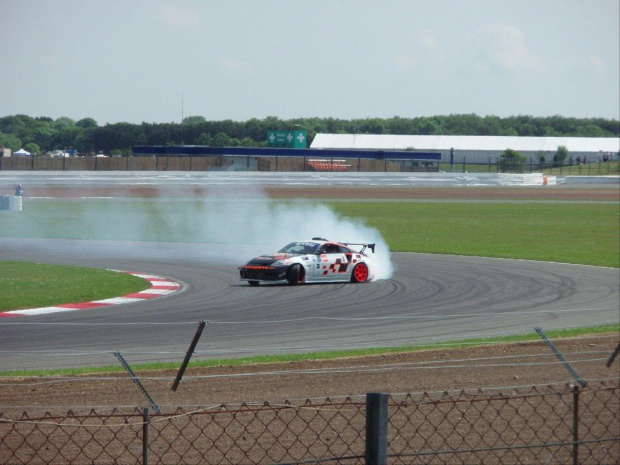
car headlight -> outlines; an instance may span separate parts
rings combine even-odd
[[[281,259],[283,260],[278,260],[272,263],[272,266],[281,266],[290,264],[292,261],[289,259]]]

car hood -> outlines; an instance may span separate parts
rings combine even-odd
[[[246,265],[270,265],[279,260],[289,259],[289,258],[302,256],[300,254],[282,253],[274,253],[272,254],[268,254],[262,255],[255,257],[249,261]]]

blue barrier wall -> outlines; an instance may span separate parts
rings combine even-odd
[[[439,161],[441,157],[440,153],[427,152],[372,150],[320,149],[265,148],[261,147],[220,147],[198,146],[134,146],[134,156],[224,156],[294,157],[317,158],[349,158],[401,160],[414,160]]]

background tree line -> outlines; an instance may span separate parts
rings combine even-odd
[[[207,121],[203,116],[193,116],[185,118],[182,123],[148,123],[134,124],[123,122],[99,126],[93,118],[86,118],[76,121],[67,117],[53,118],[16,115],[0,118],[0,145],[16,151],[22,148],[32,153],[41,154],[48,151],[73,149],[82,154],[100,153],[130,155],[134,145],[184,145],[235,146],[259,147],[266,146],[267,130],[287,130],[302,129],[307,131],[310,144],[317,133],[356,134],[524,136],[619,137],[620,124],[618,120],[598,118],[574,118],[558,116],[538,117],[523,115],[502,118],[495,116],[480,116],[473,114],[458,115],[406,118],[396,116],[391,118],[369,118],[348,120],[333,118],[302,118],[283,120],[273,116],[241,122],[229,120],[217,121]]]

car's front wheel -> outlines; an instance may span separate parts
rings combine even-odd
[[[302,279],[302,275],[301,266],[300,264],[293,264],[288,270],[287,276],[287,280],[289,285],[296,285],[300,283]]]
[[[364,263],[358,263],[353,270],[352,275],[352,279],[351,277],[352,282],[361,283],[366,282],[369,277],[369,271],[368,266]]]

